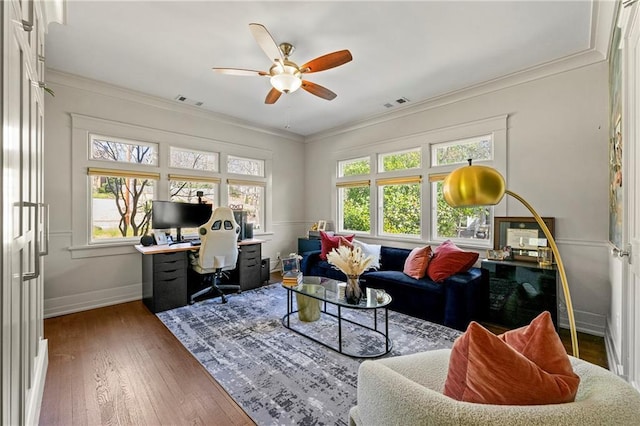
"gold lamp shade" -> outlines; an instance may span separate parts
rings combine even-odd
[[[484,166],[472,165],[469,159],[469,166],[459,168],[450,173],[444,180],[443,187],[443,195],[447,203],[454,207],[465,207],[489,205],[496,205],[501,201],[506,191],[504,178],[498,171],[490,167]]]

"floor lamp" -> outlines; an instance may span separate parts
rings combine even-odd
[[[469,159],[469,166],[459,168],[450,173],[443,181],[443,194],[446,201],[451,207],[468,207],[498,204],[506,193],[522,203],[531,213],[542,230],[549,243],[557,264],[568,314],[573,353],[574,357],[579,358],[579,353],[577,335],[571,298],[564,266],[555,241],[550,231],[540,216],[529,203],[519,195],[506,189],[503,176],[495,169],[485,166],[471,165],[473,160]]]

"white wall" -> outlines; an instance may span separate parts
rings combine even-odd
[[[50,203],[50,245],[49,256],[45,257],[45,316],[47,317],[141,298],[141,255],[130,245],[124,248],[125,254],[98,256],[99,251],[90,249],[69,251],[72,244],[72,189],[71,117],[72,113],[217,141],[236,144],[272,151],[272,185],[266,189],[272,193],[271,224],[268,234],[260,237],[268,241],[263,246],[263,257],[270,257],[274,265],[277,252],[288,253],[296,250],[296,237],[304,234],[306,229],[301,195],[304,191],[303,164],[305,147],[302,138],[277,129],[261,129],[195,108],[128,91],[101,83],[56,72],[49,70],[46,84],[55,91],[55,97],[47,97],[45,113],[45,202]]]
[[[556,217],[556,236],[567,270],[578,329],[602,336],[610,303],[608,274],[607,123],[608,96],[606,63],[602,62],[574,70],[505,88],[442,99],[310,138],[303,144],[301,139],[277,130],[259,129],[192,108],[134,93],[100,83],[49,71],[47,84],[55,90],[56,97],[47,99],[45,117],[45,199],[51,206],[51,249],[45,265],[45,317],[141,297],[140,255],[132,249],[128,254],[77,259],[71,257],[71,142],[70,113],[74,113],[270,150],[273,154],[273,186],[272,231],[263,247],[265,257],[275,258],[275,252],[287,253],[296,250],[296,237],[304,235],[310,222],[320,219],[336,220],[333,180],[336,168],[333,152],[399,138],[501,115],[508,115],[508,159],[507,180],[509,189],[523,195],[542,215]],[[507,215],[527,217],[528,213],[516,200],[506,200]],[[397,242],[398,246],[411,246],[405,242]],[[560,312],[561,324],[567,318]]]
[[[508,156],[507,187],[527,199],[541,215],[556,217],[555,228],[558,245],[567,271],[578,329],[603,336],[610,295],[607,260],[608,220],[608,156],[608,64],[603,62],[532,81],[498,89],[470,91],[467,97],[460,94],[398,112],[392,120],[385,116],[307,139],[306,160],[306,212],[313,212],[313,218],[335,218],[335,189],[331,184],[336,168],[333,151],[384,143],[399,138],[496,116],[508,114],[507,150]],[[528,210],[513,199],[508,199],[506,209],[508,216],[529,216]],[[382,148],[387,151],[393,149],[393,141]],[[561,324],[567,324],[565,315],[560,311]],[[386,239],[383,244],[392,244]]]

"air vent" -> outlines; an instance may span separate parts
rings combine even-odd
[[[397,105],[402,105],[402,104],[410,102],[410,100],[409,99],[405,97],[401,97],[392,102],[388,102],[383,104],[384,107],[387,108],[391,108]]]
[[[182,95],[177,95],[174,99],[180,102],[194,106],[198,106],[199,107],[203,105],[203,102],[190,99]]]

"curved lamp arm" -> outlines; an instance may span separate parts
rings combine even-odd
[[[567,308],[570,330],[573,353],[574,357],[579,358],[579,353],[577,335],[571,298],[564,266],[554,239],[550,231],[540,216],[528,202],[524,200],[521,196],[509,190],[505,190],[505,193],[510,195],[522,203],[531,213],[542,230],[548,241],[556,261],[561,280],[564,297]]]

